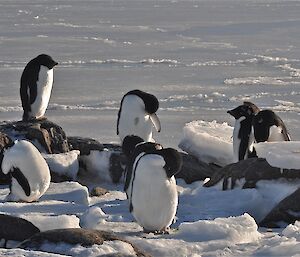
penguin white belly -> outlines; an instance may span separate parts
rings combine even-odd
[[[12,177],[11,192],[7,200],[17,201],[22,200],[28,202],[36,201],[45,193],[48,188],[50,184],[50,173],[49,168],[46,162],[40,153],[34,145],[27,141],[23,140],[15,142],[13,146],[5,151],[2,166],[3,173],[7,174],[14,168],[18,168],[28,181],[30,188],[30,196],[26,195],[23,189],[16,179]]]
[[[134,95],[129,95],[124,98],[122,103],[120,116],[119,123],[119,136],[122,142],[127,135],[135,135],[140,137],[146,142],[153,141],[152,134],[152,123],[149,114],[145,113],[143,100],[138,97]]]
[[[143,156],[137,166],[136,172],[132,188],[132,195],[133,215],[138,223],[140,225],[146,230],[151,231],[155,231],[164,229],[170,226],[175,216],[178,203],[178,197],[175,178],[173,177],[168,179],[164,170],[163,167],[165,163],[164,159],[158,155],[146,154],[148,155]]]
[[[269,137],[267,141],[269,142],[284,141],[285,141],[284,135],[282,133],[282,128],[280,126],[278,127],[275,125],[273,125],[273,126],[269,128]]]
[[[50,69],[50,70],[46,67],[41,65],[39,73],[39,75],[37,83],[37,95],[35,100],[31,105],[31,111],[29,114],[30,117],[40,118],[40,117],[44,116],[45,113],[49,102],[53,83],[53,69]]]
[[[238,162],[239,160],[239,151],[241,140],[238,136],[241,128],[241,123],[245,118],[246,117],[241,117],[235,121],[235,124],[233,132],[233,160],[234,162]]]

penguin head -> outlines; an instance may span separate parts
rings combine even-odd
[[[228,113],[234,117],[235,119],[239,119],[239,118],[243,117],[247,118],[252,117],[258,113],[259,112],[259,108],[254,104],[250,102],[244,102],[243,105],[241,105],[233,109],[226,112]]]
[[[170,178],[181,170],[182,164],[183,163],[181,154],[176,150],[172,148],[166,148],[158,151],[159,154],[163,157],[165,161],[165,165],[163,168],[165,169],[167,177]]]
[[[157,131],[160,132],[161,130],[161,126],[160,121],[157,115],[156,114],[157,109],[158,111],[159,106],[159,102],[157,98],[153,95],[137,89],[135,90],[129,91],[124,97],[127,95],[135,95],[141,99],[144,105],[144,110],[145,114],[149,115],[151,121]]]
[[[52,59],[52,57],[46,54],[40,54],[42,55],[38,55],[34,60],[36,64],[45,66],[49,69],[51,69],[58,64],[57,62]]]
[[[159,103],[157,98],[153,95],[137,89],[135,90],[130,91],[125,95],[135,95],[142,99],[143,102],[145,107],[145,112],[147,112],[149,114],[153,114],[157,111],[159,107]]]
[[[131,136],[126,136],[123,141],[122,146],[122,150],[124,154],[128,157],[131,156],[137,144],[141,143],[145,141],[143,139],[139,137],[134,135],[129,135]]]
[[[132,156],[134,154],[135,156],[140,153],[143,152],[151,152],[162,149],[163,148],[161,144],[150,142],[144,142],[144,140],[143,139],[139,137],[134,135],[129,135],[131,136],[126,136],[123,141],[122,148],[123,153],[128,157]]]
[[[277,126],[277,127],[281,126],[283,127],[284,126],[283,122],[280,117],[276,115],[273,111],[269,110],[261,110],[253,119],[253,123],[252,123],[254,131],[254,135],[256,142],[264,142],[268,140],[270,132],[270,128],[273,126]]]

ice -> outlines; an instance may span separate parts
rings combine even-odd
[[[266,142],[255,144],[254,146],[256,150],[259,157],[264,158],[266,159],[271,166],[286,169],[300,169],[300,142],[298,141],[287,141],[285,142]]]
[[[223,166],[233,162],[233,151],[232,138],[233,128],[226,123],[221,124],[214,121],[210,122],[202,121],[194,121],[185,125],[183,129],[183,136],[178,146],[183,150],[193,155],[202,161],[209,163],[214,163]]]
[[[236,243],[249,243],[260,239],[261,235],[257,230],[258,228],[255,220],[247,213],[243,215],[236,217],[221,218],[217,218],[211,221],[205,220],[201,220],[196,222],[190,223],[184,223],[180,224],[178,234],[176,235],[177,237],[187,241],[199,242],[200,241],[223,240],[227,240]]]

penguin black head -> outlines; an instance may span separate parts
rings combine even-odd
[[[282,129],[282,133],[286,140],[287,141],[289,141],[289,136],[286,128],[284,123],[280,117],[272,111],[270,110],[262,110],[253,118],[253,122],[254,134],[256,142],[263,142],[267,141],[270,135],[270,129],[272,126],[276,126],[281,128]]]
[[[52,59],[52,57],[46,54],[43,54],[39,55],[31,61],[35,61],[33,62],[36,63],[36,64],[45,66],[49,69],[51,69],[58,64],[57,62]]]
[[[144,142],[144,140],[143,139],[139,137],[134,135],[129,135],[131,136],[126,136],[123,141],[122,146],[122,150],[124,154],[128,157],[131,156],[137,144]]]
[[[226,112],[228,113],[234,117],[236,119],[238,119],[242,117],[249,118],[247,117],[252,117],[258,113],[259,112],[259,108],[254,104],[250,102],[244,102],[243,105],[241,105],[233,109]]]
[[[135,95],[139,97],[143,100],[145,106],[145,110],[147,113],[152,114],[156,112],[158,110],[159,106],[159,102],[157,98],[153,95],[137,89],[135,90],[130,91],[124,96],[129,95]]]
[[[167,148],[157,151],[164,159],[166,164],[165,164],[164,168],[166,171],[167,177],[170,178],[181,170],[182,164],[182,157],[180,153],[176,150],[172,148]]]

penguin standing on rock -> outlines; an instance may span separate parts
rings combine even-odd
[[[250,102],[244,102],[243,104],[227,112],[235,118],[235,124],[233,132],[233,144],[234,162],[237,162],[241,160],[247,159],[248,157],[252,157],[254,138],[252,130],[252,121],[255,115],[259,112],[259,108],[254,104]]]
[[[164,149],[142,152],[134,159],[130,159],[134,164],[128,164],[132,166],[132,171],[130,183],[129,197],[130,205],[130,210],[139,225],[142,226],[145,232],[153,232],[162,233],[166,232],[174,219],[177,210],[178,202],[178,197],[176,183],[174,175],[180,171],[182,164],[182,157],[175,149],[169,148],[164,148]]]
[[[31,202],[36,201],[45,193],[48,188],[50,184],[50,173],[49,168],[46,162],[38,150],[33,144],[28,141],[24,140],[15,141],[13,145],[4,150],[3,154],[2,167],[2,173],[10,175],[11,179],[10,188],[10,194],[6,197],[6,201],[20,201]]]
[[[280,117],[272,111],[270,110],[262,110],[254,117],[253,122],[254,135],[256,143],[262,142],[269,141],[267,142],[282,141],[290,141],[291,139],[286,127],[284,123]]]
[[[39,119],[43,118],[49,102],[53,83],[53,69],[58,63],[52,59],[49,55],[41,54],[35,58],[30,61],[25,67],[22,74],[20,84],[20,94],[22,103],[23,111],[23,120],[26,121],[33,119]]]
[[[141,137],[145,142],[149,142],[154,141],[152,137],[152,126],[154,126],[157,131],[160,132],[161,128],[160,122],[156,114],[159,107],[159,103],[157,98],[153,95],[147,93],[140,90],[132,90],[124,95],[121,101],[120,108],[118,113],[117,128],[117,132],[122,142],[127,135],[135,135]]]

